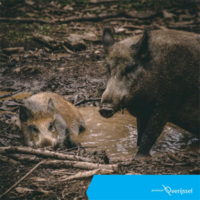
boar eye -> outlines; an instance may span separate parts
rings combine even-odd
[[[127,73],[131,72],[134,68],[135,66],[136,68],[137,64],[131,65],[133,64],[128,64],[130,65],[126,65],[125,70],[126,74]]]
[[[106,65],[109,75],[111,73],[110,66],[108,63],[107,66]]]

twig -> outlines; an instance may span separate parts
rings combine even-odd
[[[15,102],[21,105],[25,103],[19,101],[12,96],[10,96],[14,102]]]
[[[167,167],[181,166],[186,166],[191,164],[189,163],[176,163],[176,162],[171,164],[169,163],[165,163],[161,162],[161,164]]]
[[[0,160],[4,162],[7,162],[11,164],[16,165],[20,163],[15,160],[13,160],[13,159],[6,156],[0,155]]]
[[[130,171],[124,175],[142,175],[133,171]]]
[[[102,99],[100,98],[96,98],[94,99],[88,99],[82,100],[74,104],[76,106],[81,104],[84,103],[92,101],[98,101]]]
[[[63,49],[65,49],[66,52],[72,54],[74,54],[74,52],[69,49],[64,45],[62,45]]]
[[[137,20],[138,19],[127,18],[124,17],[120,18],[112,18],[104,19],[103,22],[117,21],[125,21],[136,22]]]
[[[92,170],[83,172],[78,172],[77,174],[73,175],[66,177],[68,176],[59,177],[59,181],[57,182],[62,182],[72,180],[74,180],[88,178],[96,174],[111,174],[115,172],[113,170],[101,169],[94,169],[96,170]]]
[[[6,154],[6,156],[13,158],[19,161],[34,162],[39,162],[43,159],[39,157],[38,157],[35,155],[20,154]]]
[[[66,150],[66,152],[76,149],[80,149],[83,148],[81,149],[90,148],[98,148],[98,146],[77,146],[79,147],[74,147]]]
[[[14,95],[22,91],[20,90],[17,91],[12,93],[11,93],[0,96],[0,99],[13,96]]]
[[[181,161],[178,157],[173,154],[174,153],[169,152],[168,154],[167,152],[167,156],[174,161],[179,162]]]
[[[79,156],[72,155],[69,155],[61,153],[55,152],[50,151],[41,149],[34,149],[30,147],[22,147],[11,146],[7,147],[0,147],[0,154],[15,153],[20,153],[36,155],[48,157],[64,160],[84,161],[89,162],[97,162],[93,159]]]
[[[90,4],[95,4],[108,3],[113,3],[120,2],[120,0],[103,0],[93,1],[89,0],[91,1],[86,2]]]
[[[0,195],[0,199],[1,198],[7,194],[8,193],[22,181],[28,176],[37,168],[44,162],[42,161],[40,162],[35,166],[24,176],[12,186],[7,190],[7,191]]]
[[[17,111],[19,107],[17,105],[16,107],[12,109],[8,109],[0,108],[0,111],[13,112]]]

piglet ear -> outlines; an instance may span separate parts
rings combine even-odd
[[[54,109],[55,111],[54,107],[54,103],[52,99],[50,98],[48,102],[48,105],[47,110],[54,113]]]
[[[144,33],[142,37],[138,42],[138,43],[131,45],[131,48],[135,57],[139,59],[141,59],[145,57],[146,57],[146,56],[148,52],[148,43],[149,37],[149,33],[145,28]]]
[[[102,39],[103,46],[107,54],[108,52],[109,54],[109,51],[110,47],[114,45],[115,41],[113,35],[113,29],[109,27],[105,28],[104,28],[103,32]]]
[[[19,117],[21,122],[27,122],[28,119],[31,115],[31,110],[26,107],[21,105],[19,111]]]

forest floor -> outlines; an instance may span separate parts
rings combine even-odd
[[[153,30],[160,29],[164,30],[171,29],[187,31],[199,33],[200,15],[200,1],[129,1],[107,0],[69,1],[59,0],[55,1],[29,0],[0,0],[0,7],[0,129],[0,147],[17,146],[23,145],[23,138],[18,127],[11,123],[11,118],[17,115],[20,101],[26,96],[44,91],[56,92],[77,106],[99,106],[99,99],[105,89],[107,72],[104,49],[101,43],[101,38],[103,27],[112,26],[115,30],[115,40],[119,41],[131,36],[143,33],[143,29]],[[47,166],[40,166],[1,199],[88,199],[86,192],[91,180],[92,176],[84,179],[59,182],[59,177],[74,175],[85,170],[72,167],[57,169]],[[165,154],[140,160],[123,160],[117,163],[110,164],[120,164],[120,170],[114,173],[126,174],[200,174],[200,152],[199,152],[176,153],[175,155]],[[37,161],[17,161],[18,165],[0,156],[0,195],[13,185],[36,165]],[[97,163],[108,164],[108,159],[105,152],[93,151],[76,150],[70,151],[69,155],[76,155],[93,159]],[[15,94],[20,96],[14,98],[10,97]]]

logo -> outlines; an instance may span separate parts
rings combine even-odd
[[[192,194],[193,192],[193,188],[189,189],[181,189],[183,188],[177,189],[171,189],[171,187],[163,185],[162,184],[163,188],[164,189],[158,189],[154,190],[156,189],[151,190],[151,192],[164,192],[164,191],[170,196],[172,196],[174,194],[182,194],[180,195],[187,194]]]
[[[165,191],[171,196],[171,190],[172,192],[171,188],[167,186],[166,188],[163,184],[162,186],[163,186]]]

